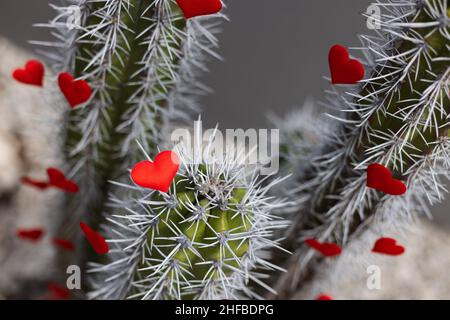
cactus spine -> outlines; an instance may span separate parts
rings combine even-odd
[[[343,113],[331,115],[337,122],[332,128],[334,134],[326,136],[327,141],[313,152],[315,159],[309,166],[296,165],[302,173],[300,178],[289,187],[297,191],[296,196],[300,201],[294,218],[296,222],[288,237],[295,245],[287,247],[297,253],[289,261],[290,271],[278,280],[277,287],[285,289],[281,297],[287,297],[306,279],[311,280],[314,274],[314,266],[318,261],[302,241],[308,236],[325,241],[335,242],[343,246],[380,221],[394,225],[399,225],[417,215],[427,211],[425,204],[426,199],[432,204],[442,199],[445,188],[439,180],[441,176],[448,176],[449,160],[449,136],[450,92],[450,51],[450,12],[448,0],[383,0],[376,3],[384,11],[379,22],[381,27],[376,36],[363,36],[363,52],[367,59],[366,66],[372,75],[353,90],[345,94],[336,89],[329,94],[328,104]],[[365,169],[372,163],[379,163],[389,167],[396,177],[406,182],[408,187],[407,194],[398,198],[367,188]]]

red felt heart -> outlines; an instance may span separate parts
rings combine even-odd
[[[321,243],[318,241],[314,239],[308,239],[304,241],[307,244],[312,248],[316,250],[326,257],[330,257],[340,255],[342,251],[341,247],[334,243]]]
[[[66,239],[60,238],[53,238],[52,241],[54,245],[59,247],[67,251],[74,251],[75,249],[75,245],[70,241]]]
[[[87,239],[96,253],[100,255],[109,253],[109,247],[105,239],[98,233],[94,231],[86,224],[82,222],[81,221],[80,226]]]
[[[73,108],[83,103],[87,102],[90,98],[92,94],[92,90],[88,83],[84,80],[75,80],[71,74],[67,73],[61,73],[58,77],[59,86],[62,92],[66,98],[71,107]]]
[[[33,242],[37,242],[41,239],[45,232],[40,228],[37,228],[33,229],[18,229],[16,232],[17,237],[26,240]]]
[[[324,294],[320,294],[320,295],[316,297],[316,300],[325,301],[333,300],[333,298],[329,295]]]
[[[164,151],[156,156],[154,162],[147,161],[143,161],[137,164],[133,169],[131,173],[131,179],[140,187],[156,190],[168,193],[170,186],[178,171],[180,161],[176,153],[169,151]]]
[[[401,255],[405,252],[405,248],[403,246],[397,245],[397,241],[395,239],[391,238],[384,237],[377,240],[372,250],[372,252],[394,256]]]
[[[63,172],[55,168],[49,168],[48,170],[47,168],[47,173],[49,180],[49,184],[54,187],[58,188],[66,192],[71,193],[76,193],[80,190],[79,189],[78,185],[74,182],[66,178]]]
[[[45,70],[44,65],[40,61],[34,60],[29,60],[26,64],[24,68],[19,68],[13,71],[12,75],[15,80],[22,83],[41,87],[43,86],[43,82]]]
[[[401,181],[393,178],[391,171],[387,168],[380,164],[375,163],[368,166],[367,171],[367,186],[374,189],[378,190],[390,195],[403,195],[407,190],[406,185]]]
[[[51,293],[52,294],[48,297],[46,298],[49,300],[66,300],[70,298],[70,291],[66,288],[64,288],[59,285],[55,283],[49,283],[48,285],[47,283],[47,288]]]
[[[335,45],[330,49],[329,56],[329,63],[331,72],[332,82],[334,84],[356,84],[364,78],[365,71],[363,65],[358,61],[350,58],[348,50],[344,47],[339,45]]]
[[[28,177],[23,177],[22,176],[21,181],[23,184],[31,186],[41,190],[45,190],[50,186],[48,182],[36,180],[33,179]]]
[[[178,5],[183,12],[186,19],[189,19],[193,17],[215,14],[219,12],[222,8],[222,4],[221,0],[177,0]]]

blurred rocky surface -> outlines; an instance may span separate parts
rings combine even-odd
[[[321,294],[326,294],[331,296],[335,299],[375,300],[380,299],[397,300],[420,299],[450,299],[450,279],[447,274],[450,267],[450,231],[428,221],[421,221],[418,225],[403,233],[391,231],[386,231],[384,236],[392,237],[398,240],[398,244],[403,245],[406,250],[402,256],[389,256],[371,252],[374,242],[380,236],[373,234],[366,236],[357,243],[345,249],[342,255],[336,260],[331,259],[327,264],[323,265],[323,269],[313,283],[307,286],[293,298],[298,299],[313,299]],[[375,277],[379,277],[377,281]]]
[[[12,70],[25,64],[30,55],[17,48],[4,39],[0,38],[0,298],[39,298],[45,291],[47,282],[55,270],[55,250],[50,242],[50,237],[56,233],[56,227],[60,220],[62,198],[60,193],[55,190],[41,191],[22,185],[20,181],[22,176],[29,176],[39,179],[46,179],[46,169],[50,166],[58,166],[61,162],[58,134],[60,127],[55,126],[57,119],[61,119],[62,114],[49,109],[44,89],[20,84],[14,81],[11,76]],[[16,238],[15,233],[18,228],[36,228],[41,227],[46,230],[45,238],[36,244]]]

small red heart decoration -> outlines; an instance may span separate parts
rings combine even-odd
[[[52,241],[54,245],[63,249],[67,251],[74,251],[75,249],[75,245],[70,241],[66,239],[60,238],[53,238]]]
[[[96,253],[100,255],[109,253],[109,247],[107,243],[103,237],[98,233],[93,231],[88,225],[82,222],[81,221],[80,226],[87,239]]]
[[[55,283],[49,283],[48,285],[47,283],[47,288],[51,293],[51,295],[46,299],[51,300],[66,300],[70,298],[70,291],[66,288],[64,288],[59,285]]]
[[[176,153],[169,151],[164,151],[156,156],[154,162],[147,161],[143,161],[135,165],[131,173],[131,178],[134,182],[136,184],[141,187],[156,190],[167,193],[170,188],[170,186],[178,171],[180,161]]]
[[[405,252],[405,248],[403,246],[397,245],[397,241],[395,239],[391,238],[384,237],[377,240],[372,250],[372,252],[389,255],[396,256],[401,255]]]
[[[307,244],[312,248],[319,252],[326,257],[330,257],[340,255],[342,251],[341,247],[334,243],[321,243],[318,241],[314,239],[308,239],[304,241]]]
[[[45,70],[44,65],[40,61],[34,60],[29,60],[26,64],[24,68],[19,68],[14,70],[12,74],[13,78],[17,81],[22,83],[41,87],[43,86],[43,82]]]
[[[78,185],[74,182],[70,180],[66,179],[64,173],[59,170],[55,168],[49,168],[48,170],[47,168],[47,173],[49,180],[49,184],[54,187],[58,188],[66,192],[71,193],[76,193],[80,190],[79,189]]]
[[[41,239],[44,234],[44,230],[40,229],[41,228],[38,228],[34,229],[18,229],[16,232],[17,237],[22,238],[20,239],[27,240],[33,242],[37,242]]]
[[[177,0],[178,5],[183,12],[186,19],[189,19],[193,17],[215,14],[221,11],[222,7],[222,3],[221,0]]]
[[[316,300],[323,301],[329,301],[334,299],[329,295],[324,294],[320,294],[320,295],[316,297]]]
[[[367,187],[372,188],[390,195],[403,195],[407,190],[406,185],[401,181],[393,178],[391,171],[387,168],[380,164],[375,163],[368,166],[367,171]]]
[[[331,72],[332,82],[334,84],[355,84],[362,80],[364,77],[365,72],[364,67],[358,60],[351,59],[347,48],[340,45],[335,45],[330,49],[329,56],[329,63]]]
[[[44,181],[35,180],[31,178],[27,177],[23,177],[22,176],[21,181],[23,184],[31,186],[41,190],[45,190],[49,188],[47,187],[50,187],[49,183]]]
[[[92,90],[88,83],[84,80],[75,80],[71,74],[67,73],[61,73],[58,77],[58,82],[61,92],[63,93],[71,107],[74,108],[79,105],[88,101],[92,94]]]

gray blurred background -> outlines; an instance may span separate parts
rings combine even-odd
[[[356,34],[370,32],[366,26],[366,20],[361,15],[373,1],[363,0],[229,0],[227,13],[232,22],[224,24],[224,31],[221,35],[221,54],[224,58],[224,62],[210,61],[210,73],[204,76],[202,81],[214,90],[214,94],[208,96],[203,99],[204,112],[202,117],[206,125],[213,126],[219,121],[221,128],[267,128],[266,115],[268,111],[282,114],[293,108],[301,106],[304,100],[310,97],[321,100],[323,90],[329,86],[322,76],[329,75],[327,57],[329,48],[334,44],[339,43],[350,47],[359,45]],[[27,40],[43,40],[49,37],[46,30],[31,27],[33,23],[44,22],[52,18],[53,13],[48,4],[49,0],[15,0],[13,1],[0,1],[0,35],[5,36],[20,46],[32,49]],[[450,202],[433,208],[436,213],[435,221],[441,224],[450,225],[448,211]]]
[[[338,43],[350,46],[359,44],[356,36],[357,32],[367,32],[365,19],[359,14],[366,10],[371,1],[362,0],[229,0],[227,13],[232,22],[224,24],[220,52],[225,62],[210,61],[210,73],[204,76],[203,82],[211,87],[215,93],[204,98],[204,120],[209,126],[219,122],[223,128],[248,127],[266,127],[265,114],[270,110],[281,114],[289,109],[302,104],[306,97],[321,98],[322,90],[328,86],[323,76],[328,74],[327,54],[331,45]],[[11,1],[0,1],[0,33],[21,46],[32,48],[26,41],[47,39],[49,36],[46,30],[31,27],[33,23],[44,22],[54,17],[52,10],[47,4],[51,0],[15,0]]]

